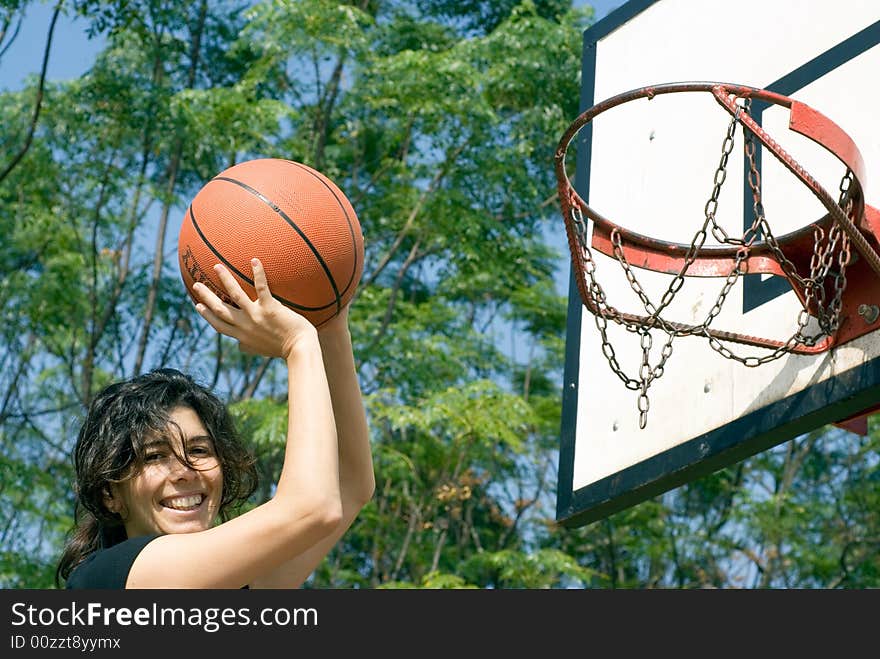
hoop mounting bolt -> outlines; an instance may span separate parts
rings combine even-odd
[[[868,325],[875,323],[880,317],[880,308],[876,305],[862,304],[857,309],[858,313],[865,321]]]

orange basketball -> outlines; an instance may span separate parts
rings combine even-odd
[[[230,302],[212,267],[219,262],[226,266],[252,299],[256,298],[250,261],[255,256],[263,263],[271,293],[275,298],[319,326],[333,317],[352,299],[362,275],[364,259],[363,238],[359,221],[348,199],[332,181],[318,171],[298,162],[268,158],[242,162],[225,170],[210,180],[195,196],[186,212],[179,234],[178,251],[181,276],[191,297],[196,300],[191,287],[197,281],[201,281],[225,301]]]

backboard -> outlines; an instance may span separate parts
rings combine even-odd
[[[640,429],[639,392],[627,389],[609,364],[594,318],[584,307],[571,270],[556,520],[566,526],[582,526],[827,424],[840,422],[880,405],[880,322],[866,313],[869,333],[819,355],[788,354],[754,368],[722,356],[701,337],[676,337],[662,376],[651,384],[646,427]],[[624,92],[656,84],[689,81],[717,81],[767,89],[803,102],[830,118],[852,138],[864,158],[867,177],[864,183],[867,204],[880,207],[880,94],[875,83],[880,75],[880,7],[875,0],[777,0],[741,0],[735,4],[698,0],[631,0],[584,32],[581,110]],[[708,94],[673,94],[627,103],[600,115],[577,134],[572,145],[577,193],[601,214],[629,230],[671,242],[689,244],[703,221],[731,116]],[[737,279],[712,327],[785,341],[796,328],[800,304],[785,278],[751,273]],[[766,220],[778,237],[810,224],[826,213],[814,195],[775,159],[757,150]],[[773,105],[754,103],[751,115],[834,196],[847,168],[825,150],[788,129],[788,111]],[[752,193],[748,186],[742,132],[738,130],[718,202],[718,222],[736,236],[753,222]],[[667,310],[678,323],[699,323],[717,302],[725,278],[689,277]],[[645,312],[618,261],[594,250],[595,274],[611,304],[622,311]],[[610,324],[607,336],[622,370],[638,375],[643,353],[638,335]],[[637,279],[655,302],[668,287],[671,275],[635,268]],[[880,306],[880,279],[847,291],[869,307]],[[737,344],[730,349],[741,356],[762,356],[767,350]],[[663,342],[658,336],[651,351],[656,364]]]

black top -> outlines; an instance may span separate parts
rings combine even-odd
[[[159,535],[147,535],[126,540],[109,548],[95,551],[74,568],[67,581],[66,589],[124,589],[132,564],[143,548]]]

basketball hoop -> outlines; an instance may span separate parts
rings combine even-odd
[[[880,211],[864,203],[864,160],[852,139],[831,120],[805,104],[768,90],[726,83],[686,82],[644,87],[614,96],[586,110],[572,123],[560,141],[555,157],[558,192],[581,303],[593,315],[602,340],[602,351],[611,368],[628,389],[639,392],[640,428],[647,426],[648,387],[662,375],[676,337],[701,336],[722,356],[753,368],[790,354],[820,354],[879,328],[877,294],[867,297],[866,292],[877,289],[880,276]],[[599,114],[625,103],[666,93],[709,92],[731,116],[703,219],[690,244],[668,242],[638,234],[601,215],[581,198],[569,180],[565,165],[566,152],[574,136]],[[734,284],[743,274],[773,274],[787,279],[801,304],[796,330],[786,341],[711,328]],[[776,238],[764,214],[755,139],[760,143],[819,199],[827,213],[809,225]],[[836,199],[754,120],[750,112],[753,99],[790,109],[789,129],[814,141],[842,162],[845,168]],[[719,194],[727,175],[727,164],[738,125],[742,128],[745,154],[749,168],[748,184],[752,193],[754,222],[739,236],[733,237],[715,221]],[[700,324],[687,324],[664,318],[663,314],[684,284],[685,277],[724,277],[717,300]],[[644,309],[644,314],[624,313],[611,305],[597,279],[592,248],[617,260]],[[621,368],[607,334],[609,320],[640,336],[642,361],[637,378],[629,376]],[[665,273],[674,277],[658,303],[653,302],[637,279],[635,268]],[[652,329],[667,335],[659,360],[651,365]],[[739,356],[727,344],[744,344],[767,349],[763,356]],[[718,245],[705,245],[710,232]],[[812,319],[819,330],[808,332],[807,327]],[[592,238],[588,234],[586,218],[592,221]]]

